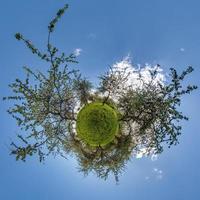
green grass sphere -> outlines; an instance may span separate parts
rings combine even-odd
[[[106,104],[102,105],[104,104],[100,102],[94,102],[84,106],[79,112],[77,117],[77,121],[76,128],[78,136],[86,143],[92,146],[99,146],[99,145],[103,146],[111,142],[112,141],[119,130],[119,125],[117,112],[110,106]]]

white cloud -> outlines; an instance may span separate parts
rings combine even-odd
[[[145,176],[144,178],[146,181],[155,180],[159,180],[159,181],[163,179],[163,171],[161,169],[154,167],[152,171],[152,173],[149,173],[151,174]]]
[[[159,170],[156,168],[154,168],[153,171],[156,172]]]
[[[183,52],[186,50],[184,48],[180,48],[180,51]]]
[[[79,56],[81,54],[82,50],[81,48],[78,48],[74,50],[74,54],[75,56]]]
[[[143,83],[139,78],[140,75],[142,79],[145,83],[149,83],[151,80],[151,73],[149,72],[156,70],[157,68],[157,73],[153,82],[153,84],[158,85],[158,83],[163,84],[163,83],[165,80],[165,75],[163,74],[163,70],[158,66],[151,66],[150,64],[146,63],[144,67],[141,67],[141,65],[135,67],[132,63],[129,55],[127,56],[119,62],[115,63],[112,67],[114,72],[115,71],[122,71],[126,69],[126,74],[123,76],[128,76],[126,75],[130,74],[128,79],[126,83],[123,83],[123,87],[120,88],[126,88],[131,85],[132,88],[134,89],[141,88],[143,85]]]
[[[156,179],[161,180],[163,177],[163,171],[157,168],[153,168],[153,171],[155,175]]]

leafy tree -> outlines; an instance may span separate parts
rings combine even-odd
[[[106,180],[109,176],[109,175],[113,174],[117,183],[119,180],[119,176],[125,169],[126,163],[131,159],[131,155],[135,146],[135,144],[131,135],[120,135],[115,138],[115,140],[108,145],[103,147],[99,146],[97,147],[93,147],[86,145],[79,140],[80,139],[75,138],[71,141],[71,145],[70,150],[71,148],[72,153],[75,153],[77,157],[79,165],[79,171],[83,173],[84,175],[88,175],[92,171],[97,177],[102,178]]]
[[[89,92],[92,88],[92,84],[87,79],[82,77],[79,71],[75,70],[69,70],[69,63],[77,63],[75,54],[66,55],[64,52],[59,52],[59,50],[51,44],[51,37],[57,23],[68,7],[66,4],[63,8],[58,11],[55,18],[49,23],[48,29],[47,52],[43,53],[32,44],[29,40],[25,39],[23,35],[18,32],[15,36],[18,41],[23,41],[30,51],[49,64],[49,68],[46,74],[40,72],[34,72],[28,67],[24,67],[27,76],[24,81],[17,78],[14,83],[9,85],[12,90],[16,95],[14,96],[5,97],[4,99],[13,100],[17,100],[18,103],[14,104],[14,107],[10,108],[8,111],[17,121],[19,127],[26,132],[26,136],[18,135],[18,137],[24,144],[24,146],[19,146],[14,143],[11,144],[13,149],[10,153],[16,155],[16,160],[20,159],[24,161],[27,155],[31,155],[35,153],[38,153],[41,162],[45,156],[51,153],[62,154],[63,143],[65,144],[68,140],[69,135],[72,131],[72,125],[76,120],[76,115],[75,111],[77,106],[77,102],[82,102],[86,103]]]
[[[23,133],[18,135],[21,143],[17,144],[14,142],[11,143],[11,154],[15,156],[17,160],[25,161],[28,156],[38,154],[41,163],[47,155],[53,154],[54,156],[59,155],[65,158],[68,154],[76,155],[79,165],[79,170],[86,175],[91,172],[95,173],[100,178],[107,179],[110,174],[114,175],[116,181],[119,181],[119,176],[125,168],[126,163],[130,160],[132,155],[137,153],[141,148],[145,148],[147,154],[154,153],[161,153],[163,150],[163,144],[167,143],[169,147],[178,143],[178,137],[181,133],[181,127],[178,122],[181,120],[189,120],[177,109],[180,105],[182,95],[189,94],[198,87],[194,85],[190,85],[183,89],[182,82],[186,76],[192,72],[193,68],[189,67],[179,75],[175,69],[171,67],[171,71],[169,83],[163,83],[155,80],[159,69],[149,70],[150,78],[148,82],[140,75],[140,71],[136,72],[140,85],[137,89],[133,84],[128,82],[132,72],[127,68],[119,69],[112,67],[104,75],[100,76],[100,84],[98,88],[94,89],[92,84],[77,70],[70,70],[69,65],[78,63],[74,54],[67,55],[63,52],[60,52],[51,42],[51,37],[59,20],[68,8],[68,4],[61,8],[48,26],[47,48],[45,53],[36,47],[20,33],[15,34],[16,39],[25,43],[28,49],[34,54],[49,65],[45,74],[39,71],[35,72],[29,67],[24,67],[26,75],[25,80],[16,79],[15,82],[9,85],[15,95],[7,97],[3,100],[17,101],[12,107],[8,109],[8,113],[16,120],[18,125]],[[77,115],[80,109],[90,102],[100,102],[108,105],[114,109],[117,113],[120,126],[119,132],[111,142],[105,146],[98,146],[94,147],[87,144],[79,138],[76,132],[76,125]]]
[[[171,73],[170,74],[171,79],[168,84],[154,81],[158,72],[158,68],[149,71],[150,75],[150,80],[146,82],[139,72],[136,72],[139,74],[138,78],[141,86],[136,88],[132,87],[131,83],[124,88],[124,84],[120,84],[121,82],[125,83],[131,74],[127,72],[127,68],[111,71],[100,77],[101,81],[100,92],[102,92],[106,100],[112,93],[117,100],[116,105],[122,115],[120,119],[126,127],[126,132],[129,132],[137,141],[137,145],[145,147],[147,152],[152,153],[161,153],[163,150],[163,143],[166,142],[169,146],[178,144],[178,137],[181,133],[181,127],[178,122],[181,120],[188,120],[188,117],[184,116],[178,109],[181,103],[181,97],[185,94],[189,94],[198,87],[194,85],[189,85],[183,90],[182,82],[186,75],[190,74],[194,69],[190,66],[179,75],[174,68],[170,69]]]

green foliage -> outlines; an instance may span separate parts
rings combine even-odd
[[[90,96],[91,89],[93,88],[92,84],[86,79],[77,79],[75,83],[74,83],[76,88],[77,94],[80,100],[81,105],[84,105],[88,103]]]
[[[43,53],[32,44],[31,41],[24,39],[23,34],[17,33],[15,36],[17,40],[23,41],[30,51],[49,64],[49,68],[46,73],[32,71],[28,66],[24,67],[27,76],[25,80],[16,79],[14,83],[10,84],[9,86],[15,94],[14,96],[4,97],[3,100],[16,100],[17,102],[8,111],[16,120],[19,127],[26,132],[24,137],[20,136],[23,145],[19,146],[12,142],[12,149],[11,154],[15,155],[17,160],[20,159],[25,161],[26,156],[38,153],[41,162],[47,154],[48,156],[50,153],[62,155],[63,143],[66,143],[72,131],[72,125],[76,120],[74,111],[78,101],[86,101],[89,91],[92,87],[91,83],[81,76],[78,70],[69,70],[69,64],[77,63],[75,55],[71,54],[66,56],[63,52],[60,53],[57,48],[52,45],[50,41],[51,34],[54,30],[55,25],[68,7],[67,4],[64,8],[59,10],[55,18],[50,23],[48,27],[48,35],[47,52]]]
[[[62,16],[68,8],[68,4],[67,4],[61,9],[59,9],[56,15],[49,24],[48,28],[49,30],[49,32],[53,32],[55,28],[55,24],[56,25],[58,21]]]
[[[188,85],[184,90],[182,82],[186,76],[192,72],[193,68],[189,67],[179,75],[175,69],[171,68],[170,79],[168,83],[163,83],[154,84],[158,70],[150,71],[151,79],[147,84],[139,75],[139,80],[143,86],[133,90],[132,85],[125,86],[130,74],[127,69],[119,70],[110,68],[109,71],[100,77],[100,85],[94,93],[92,84],[80,74],[79,70],[70,70],[69,65],[77,63],[76,56],[73,54],[67,55],[51,44],[51,35],[55,29],[56,25],[67,9],[69,5],[62,7],[48,25],[47,50],[43,52],[36,47],[20,33],[16,33],[15,37],[18,41],[22,41],[31,52],[49,65],[45,73],[32,71],[30,67],[25,66],[24,69],[26,76],[25,81],[18,78],[9,86],[15,95],[4,97],[3,100],[7,100],[16,101],[12,107],[8,109],[8,113],[15,119],[23,134],[16,135],[20,141],[19,145],[13,142],[11,144],[11,154],[15,156],[17,160],[25,161],[28,156],[38,154],[41,163],[48,154],[59,155],[65,158],[67,155],[72,154],[76,156],[79,164],[79,170],[86,175],[91,172],[95,173],[100,178],[107,179],[110,174],[114,175],[116,181],[119,181],[119,176],[123,171],[127,162],[131,159],[131,155],[136,154],[141,147],[146,149],[146,154],[155,153],[161,153],[163,150],[163,146],[166,142],[169,147],[178,143],[178,137],[181,133],[181,127],[179,123],[182,120],[189,120],[178,109],[181,103],[181,99],[184,94],[189,94],[198,87],[194,85]],[[77,113],[81,105],[83,107],[79,113]]]
[[[69,151],[76,155],[78,160],[79,166],[79,171],[83,173],[86,177],[89,173],[94,173],[96,176],[105,180],[110,176],[108,175],[114,175],[116,181],[118,184],[119,179],[119,175],[125,170],[126,164],[131,158],[131,154],[132,154],[135,147],[136,146],[131,135],[125,135],[119,134],[121,135],[116,135],[115,138],[112,142],[105,146],[101,146],[93,147],[89,145],[87,145],[83,142],[77,137],[76,136],[71,138],[70,147],[66,148],[71,150]]]
[[[146,147],[147,151],[157,153],[161,153],[163,150],[163,143],[167,143],[169,147],[178,143],[178,137],[181,133],[181,126],[177,123],[181,120],[188,120],[188,118],[182,114],[182,112],[178,111],[178,106],[180,106],[181,100],[182,95],[189,94],[198,87],[194,85],[187,86],[185,90],[182,87],[182,81],[184,80],[185,76],[189,74],[193,71],[193,67],[188,67],[188,68],[179,75],[178,75],[177,71],[173,68],[170,69],[171,73],[170,74],[171,79],[167,85],[167,83],[163,84],[159,83],[158,84],[154,84],[157,72],[157,69],[150,71],[151,75],[151,80],[147,83],[145,83],[141,76],[139,81],[143,82],[143,86],[140,88],[134,89],[130,86],[124,91],[122,87],[121,91],[117,105],[116,105],[120,111],[122,116],[121,119],[126,126],[127,132],[133,135],[138,142],[138,146]],[[117,86],[115,85],[112,87],[107,87],[104,83],[109,81],[110,76],[104,76],[103,79],[102,86],[107,93],[110,94],[116,92],[116,87],[120,87],[121,83]],[[118,82],[118,75],[121,81],[123,78],[123,71],[121,72],[117,71],[112,77],[111,79],[117,79],[113,82]],[[131,127],[135,123],[135,128]],[[125,76],[124,79],[128,79]]]
[[[78,135],[81,138],[88,144],[94,146],[102,146],[106,145],[112,141],[118,132],[119,125],[118,120],[117,114],[114,109],[113,109],[109,106],[106,104],[98,103],[94,102],[84,106],[78,114],[77,119],[77,127],[76,127]]]

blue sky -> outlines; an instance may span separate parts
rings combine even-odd
[[[69,53],[78,48],[82,49],[79,59],[80,63],[76,67],[92,81],[96,82],[99,74],[104,72],[110,65],[130,54],[134,64],[160,64],[166,71],[171,67],[176,67],[179,71],[183,70],[186,66],[191,65],[195,68],[195,72],[187,79],[185,83],[194,83],[200,86],[200,61],[199,57],[200,47],[200,1],[196,0],[102,0],[76,0],[70,1],[56,0],[21,0],[17,1],[1,0],[0,13],[0,66],[1,70],[0,79],[0,98],[10,94],[7,85],[17,77],[23,77],[22,66],[27,65],[35,69],[45,70],[46,66],[35,57],[20,43],[14,39],[14,33],[20,32],[33,41],[39,47],[43,48],[46,43],[47,29],[47,24],[54,15],[56,11],[67,2],[71,7],[59,23],[53,39],[59,48]],[[92,175],[85,178],[77,171],[77,163],[73,158],[66,160],[59,158],[48,158],[45,164],[40,164],[35,157],[30,159],[25,163],[17,162],[9,154],[8,147],[11,138],[13,139],[18,130],[15,122],[6,112],[9,102],[0,102],[1,125],[0,138],[0,200],[52,200],[57,199],[61,200],[68,199],[72,200],[77,199],[107,199],[119,200],[123,199],[152,200],[189,200],[200,200],[200,173],[199,168],[200,164],[199,143],[200,139],[199,116],[200,111],[199,102],[199,90],[190,95],[184,98],[180,109],[190,117],[190,121],[183,124],[183,133],[180,138],[180,144],[170,149],[166,149],[156,162],[149,158],[133,159],[120,179],[120,185],[116,186],[112,178],[106,181],[100,180]],[[162,177],[158,176],[162,170]]]

